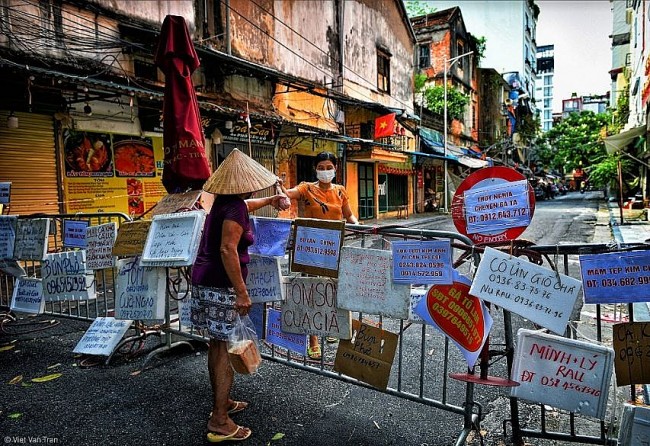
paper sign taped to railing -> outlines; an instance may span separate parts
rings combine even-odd
[[[631,252],[618,252],[584,255],[579,256],[582,281],[584,289],[585,303],[592,304],[645,302],[650,301],[650,251],[633,251]]]
[[[511,378],[521,384],[511,389],[512,396],[588,416],[604,419],[607,406],[609,388],[612,370],[614,351],[610,348],[592,343],[565,338],[530,330],[520,329],[517,336],[518,340],[515,354]]]
[[[531,216],[528,189],[529,185],[528,180],[501,183],[487,187],[470,189],[464,192],[464,196],[467,230],[467,234],[483,233],[487,231],[497,231],[511,228],[528,226],[531,221]]]
[[[252,226],[254,233],[254,244],[249,247],[249,253],[271,256],[284,256],[288,240],[290,236],[292,221],[285,219],[258,217],[251,217]]]
[[[64,247],[73,248],[86,248],[86,231],[89,225],[89,222],[85,220],[63,220],[63,241]]]
[[[248,273],[246,285],[250,299],[254,303],[278,301],[284,300],[284,289],[282,285],[282,279],[280,271],[280,261],[278,257],[265,256],[250,254],[250,261],[248,265]]]
[[[0,259],[13,259],[14,253],[14,248],[16,236],[16,232],[17,216],[0,216]]]
[[[17,279],[15,284],[10,307],[12,311],[34,314],[42,314],[44,309],[45,300],[44,302],[42,279],[22,277]]]
[[[80,340],[72,352],[79,354],[110,356],[113,351],[133,322],[130,320],[117,320],[111,317],[97,317]]]
[[[112,254],[112,250],[117,231],[115,222],[93,226],[89,226],[86,230],[86,241],[87,245],[86,254],[86,268],[93,270],[112,268],[115,264],[115,259]]]
[[[305,356],[307,355],[307,336],[303,334],[295,334],[282,331],[281,324],[281,311],[270,308],[267,311],[266,340],[270,343]]]
[[[139,258],[133,257],[117,261],[117,274],[115,288],[116,293],[115,300],[115,319],[138,320],[164,320],[166,281],[164,268],[144,267],[139,265]]]
[[[613,326],[613,346],[615,353],[615,363],[616,381],[618,386],[634,384],[650,384],[650,322],[632,322],[628,323],[617,324]]]
[[[507,310],[518,314],[558,334],[564,333],[575,302],[579,295],[581,287],[580,281],[519,258],[508,255],[490,247],[486,247],[472,284],[470,294],[479,298],[493,303]]]
[[[86,269],[85,250],[80,250],[51,254],[47,255],[43,263],[42,271],[43,281],[43,292],[46,301],[81,300],[93,299],[96,297],[95,288],[95,283],[93,271]]]
[[[345,226],[343,221],[322,220],[314,219],[295,219],[294,244],[291,268],[291,272],[300,272],[336,278],[338,274],[339,261]]]
[[[394,241],[391,246],[393,257],[393,282],[405,284],[450,284],[452,280],[452,265],[450,240],[434,240],[430,241]]]
[[[39,218],[35,219],[19,219],[16,223],[16,237],[14,249],[14,259],[21,260],[41,260],[45,257],[48,247],[48,239],[50,224],[50,220],[46,218]]]
[[[396,284],[393,280],[392,258],[391,251],[351,247],[342,247],[337,299],[339,308],[366,313],[404,319],[408,318],[408,313],[410,297],[410,285]]]
[[[151,226],[151,221],[147,220],[136,220],[138,221],[126,222],[121,223],[117,233],[117,236],[112,251],[113,256],[141,256],[143,252],[149,230]]]
[[[203,210],[172,214],[164,214],[155,216],[152,221],[141,260],[142,266],[165,266],[169,267],[188,266],[193,264],[197,254],[205,215]]]

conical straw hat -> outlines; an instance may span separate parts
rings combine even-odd
[[[235,195],[258,191],[269,187],[275,184],[277,180],[277,176],[248,156],[237,149],[233,150],[206,182],[203,188],[204,191],[219,195]]]

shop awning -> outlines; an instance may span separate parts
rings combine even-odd
[[[646,125],[642,125],[620,133],[615,135],[604,138],[604,141],[606,149],[609,154],[613,154],[624,149],[636,138],[645,135],[647,131]]]

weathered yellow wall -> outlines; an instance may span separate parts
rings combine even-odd
[[[353,162],[346,162],[346,181],[345,186],[348,194],[350,207],[354,215],[358,218],[359,215],[358,210],[358,169],[357,171],[358,164]]]

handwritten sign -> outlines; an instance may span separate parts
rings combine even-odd
[[[139,258],[135,257],[117,261],[117,275],[115,289],[116,293],[115,306],[115,319],[140,320],[159,320],[164,319],[166,278],[164,268],[144,267],[139,265]]]
[[[14,250],[16,235],[17,216],[0,216],[0,259],[12,259],[14,254]]]
[[[12,311],[34,314],[42,314],[44,310],[45,300],[44,302],[42,279],[22,277],[16,280],[10,307]]]
[[[512,396],[604,420],[607,404],[609,387],[611,377],[614,352],[610,348],[592,343],[565,338],[530,330],[519,329],[518,338],[511,378],[521,384],[511,389]]]
[[[650,322],[634,322],[617,324],[613,326],[613,346],[615,353],[615,360],[614,364],[616,373],[616,379],[617,385],[621,386],[633,384],[646,384],[650,383]]]
[[[185,211],[193,209],[201,194],[201,191],[194,190],[188,192],[169,194],[163,197],[156,205],[151,212],[152,216],[175,213],[180,210]]]
[[[11,190],[11,182],[0,182],[0,204],[9,204],[10,202]]]
[[[201,210],[174,214],[164,214],[155,216],[152,221],[141,260],[142,266],[188,266],[193,264],[197,254],[202,229],[205,217],[205,212]]]
[[[283,332],[281,326],[281,312],[270,307],[267,311],[267,317],[266,340],[270,343],[305,356],[307,355],[307,337],[303,334],[298,334]]]
[[[87,245],[86,256],[86,268],[93,270],[112,268],[115,264],[115,259],[112,254],[112,249],[116,235],[116,225],[114,221],[110,223],[88,227],[86,231],[86,241]]]
[[[617,446],[642,446],[647,445],[650,437],[650,407],[633,405],[625,402],[623,412],[621,417],[618,440]]]
[[[409,314],[408,321],[415,323],[424,323],[424,320],[417,314],[415,310],[422,299],[427,295],[428,289],[416,288],[412,288],[410,292],[410,301]]]
[[[117,233],[117,236],[112,251],[112,256],[138,256],[142,255],[149,230],[152,222],[148,220],[137,220],[137,221],[121,223]]]
[[[393,279],[396,283],[417,284],[448,284],[452,283],[451,249],[450,240],[436,240],[434,241],[396,241],[392,243],[393,263]]]
[[[248,315],[250,319],[253,324],[256,334],[259,340],[265,339],[266,331],[266,303],[253,303]]]
[[[182,299],[177,300],[178,307],[178,311],[179,323],[181,329],[184,328],[189,329],[192,327],[191,316],[191,303],[192,297],[188,295]]]
[[[469,294],[471,280],[464,276],[454,271],[454,281],[449,285],[434,285],[428,291],[425,298],[421,299],[414,311],[427,323],[434,326],[455,343],[465,358],[470,368],[474,366],[486,341],[493,322],[492,317],[482,301],[476,297]]]
[[[345,225],[344,221],[336,221],[312,219],[295,219],[294,240],[294,248],[291,266],[291,272],[301,272],[330,277],[338,278],[338,266]]]
[[[337,299],[339,308],[366,313],[404,319],[408,317],[410,293],[410,286],[397,284],[393,282],[392,257],[390,251],[350,247],[343,247],[341,253],[340,270]]]
[[[531,221],[531,216],[528,189],[528,180],[501,183],[487,187],[470,189],[464,193],[467,234],[483,233],[487,231],[497,231],[511,228],[528,226]]]
[[[262,256],[250,254],[250,261],[248,265],[248,274],[246,284],[249,296],[253,303],[267,302],[284,300],[284,289],[282,286],[282,279],[280,271],[280,263],[278,258],[274,257]]]
[[[48,240],[50,220],[46,218],[40,218],[38,219],[19,219],[16,223],[16,237],[14,249],[14,259],[21,260],[41,260],[45,257],[48,247]]]
[[[73,350],[73,353],[106,356],[110,355],[131,325],[133,321],[127,320],[117,320],[111,317],[98,317],[93,322]]]
[[[470,294],[495,304],[505,309],[516,313],[558,334],[564,333],[575,302],[580,292],[581,286],[580,281],[516,257],[512,257],[495,249],[486,247],[470,290]]]
[[[626,303],[650,301],[650,251],[645,251],[633,252],[621,252],[585,255],[579,256],[582,281],[584,289],[585,303],[591,304],[610,303]]]
[[[21,277],[27,274],[22,267],[16,260],[10,259],[6,259],[4,260],[0,259],[0,271],[12,276],[17,277]]]
[[[272,256],[285,256],[286,246],[290,235],[292,220],[260,217],[252,217],[251,219],[254,236],[255,241],[253,245],[249,247],[249,253]]]
[[[94,276],[93,271],[86,269],[86,259],[84,250],[80,250],[51,254],[47,255],[43,263],[42,271],[43,279],[43,288],[44,296],[46,301],[82,300],[94,299],[96,297]]]
[[[290,333],[319,335],[336,337],[340,339],[351,339],[351,315],[349,311],[337,308],[337,282],[332,279],[297,277],[284,281],[286,299],[281,305],[282,317],[282,330]]]
[[[391,369],[398,341],[398,335],[360,322],[356,320],[352,320],[353,336],[352,340],[340,340],[334,364],[334,370],[345,375],[353,377],[361,381],[383,390],[387,387]]]
[[[86,231],[89,225],[89,222],[85,220],[63,220],[63,241],[64,247],[75,248],[86,248]]]

